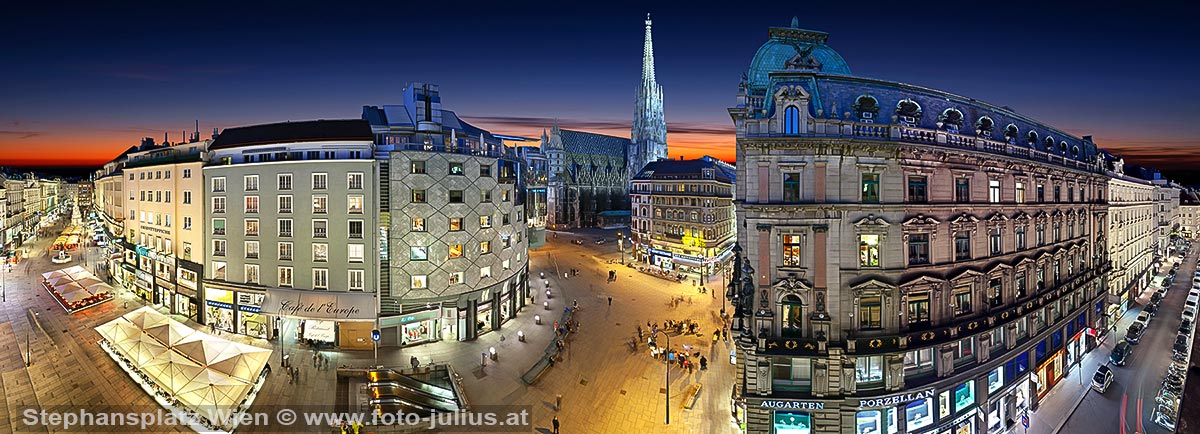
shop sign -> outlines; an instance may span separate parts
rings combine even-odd
[[[673,253],[666,251],[658,249],[650,248],[648,249],[647,249],[651,254],[671,257]]]
[[[353,320],[376,321],[375,297],[373,293],[335,293],[269,288],[262,303],[262,312],[276,315],[306,319],[329,320]]]
[[[766,354],[785,355],[814,355],[818,354],[818,347],[816,339],[798,338],[765,338],[765,348],[762,352]]]
[[[933,388],[915,392],[895,395],[879,398],[865,399],[859,400],[858,408],[881,407],[886,407],[910,402],[922,399],[933,398],[935,391]]]
[[[760,403],[760,408],[779,409],[796,409],[817,410],[821,410],[825,409],[825,403],[823,402],[800,401],[782,400],[765,400]]]

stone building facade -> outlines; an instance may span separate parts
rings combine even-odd
[[[709,156],[694,160],[661,160],[647,164],[634,179],[631,187],[632,221],[635,259],[665,271],[694,273],[710,276],[717,272],[729,258],[736,239],[736,232],[733,202],[733,188],[735,181],[735,170],[733,166]]]
[[[1109,275],[1110,305],[1108,313],[1114,320],[1120,317],[1133,303],[1142,290],[1149,286],[1153,275],[1151,268],[1156,259],[1154,245],[1158,222],[1156,207],[1155,186],[1149,181],[1125,174],[1123,160],[1110,158],[1107,182],[1109,213],[1108,236],[1105,240],[1107,249],[1111,256],[1112,271]]]
[[[826,44],[828,34],[799,29],[795,18],[791,26],[770,28],[770,39],[757,51],[739,88],[736,106],[728,109],[737,130],[737,216],[739,255],[746,257],[727,293],[737,308],[733,322],[739,345],[734,415],[745,420],[748,432],[774,432],[775,428],[803,425],[813,432],[994,433],[1010,427],[1077,364],[1096,343],[1087,330],[1105,330],[1106,293],[1107,182],[1095,144],[998,106],[923,87],[853,76],[844,60]]]

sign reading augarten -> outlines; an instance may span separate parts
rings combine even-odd
[[[863,408],[886,407],[910,402],[922,399],[931,398],[934,396],[934,389],[929,389],[916,392],[901,394],[878,398],[860,400],[858,407]]]
[[[760,407],[774,409],[796,409],[821,410],[825,408],[825,403],[821,402],[795,401],[775,400],[765,400],[761,402]]]

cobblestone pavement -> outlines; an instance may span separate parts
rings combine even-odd
[[[728,360],[729,343],[711,344],[711,333],[720,325],[721,293],[699,294],[691,282],[671,283],[620,265],[616,245],[571,245],[567,234],[551,239],[546,248],[531,252],[531,277],[545,273],[554,293],[549,310],[542,309],[543,294],[500,329],[471,342],[437,342],[400,349],[381,349],[378,354],[379,365],[407,367],[410,355],[424,362],[449,363],[459,374],[472,407],[501,404],[530,406],[535,432],[550,433],[550,421],[557,413],[564,433],[619,433],[634,432],[727,433],[734,430],[729,421],[729,398],[735,372]],[[22,412],[28,408],[78,408],[83,406],[122,405],[153,411],[158,407],[98,346],[94,327],[142,306],[142,302],[125,290],[114,301],[68,316],[38,284],[40,273],[82,263],[81,258],[67,265],[51,264],[45,252],[53,237],[42,237],[23,246],[34,255],[5,274],[6,300],[0,308],[0,389],[6,404],[0,407],[0,427],[15,432],[59,432],[52,429],[24,427]],[[251,410],[272,411],[280,406],[333,411],[336,381],[332,365],[365,366],[377,364],[372,351],[325,351],[331,362],[330,370],[316,370],[310,363],[312,351],[296,345],[225,334],[224,338],[281,351],[270,362],[277,367],[281,355],[287,353],[301,370],[299,383],[290,385],[280,373],[271,373]],[[670,320],[699,320],[701,336],[671,336],[676,349],[685,344],[695,347],[709,359],[709,370],[689,373],[677,367],[671,368],[670,425],[666,425],[665,363],[651,359],[643,342],[635,353],[629,344],[638,324]],[[563,362],[549,369],[533,386],[525,386],[520,377],[541,357],[553,334],[551,325],[566,305],[578,299],[580,330],[571,340]],[[685,390],[694,382],[703,385],[693,410],[683,409]],[[481,368],[480,353],[496,347],[499,359]],[[191,432],[182,427],[158,427],[151,432]],[[618,270],[618,281],[606,284],[608,270]],[[581,275],[563,279],[561,274],[574,267]],[[330,432],[317,426],[292,432]],[[679,295],[686,301],[672,308],[670,300]],[[25,367],[26,340],[33,364]],[[563,406],[555,412],[554,400],[561,393]],[[526,335],[525,343],[515,338],[518,329]],[[30,326],[33,312],[42,328]],[[534,324],[534,314],[543,316],[542,326]],[[720,291],[719,277],[709,281]],[[125,428],[115,427],[110,432],[127,432]]]

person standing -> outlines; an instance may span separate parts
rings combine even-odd
[[[556,414],[552,420],[553,434],[559,434],[559,431],[560,423],[558,418]]]
[[[612,296],[608,297],[608,305],[611,306],[612,304],[612,297],[610,297]]]
[[[557,411],[561,410],[561,407],[563,398],[562,394],[558,394],[556,395],[556,399],[555,410]]]

